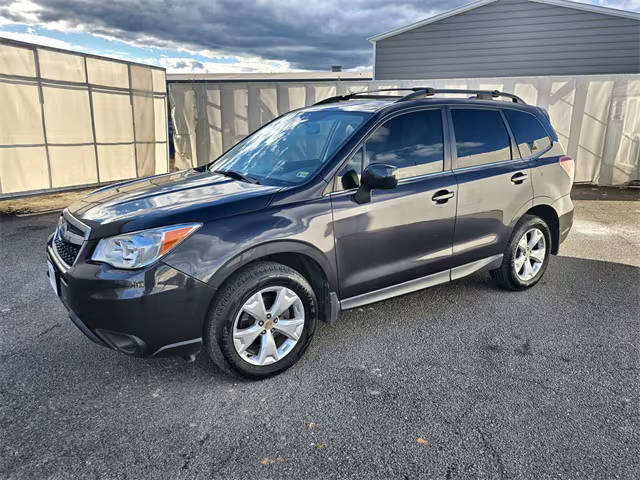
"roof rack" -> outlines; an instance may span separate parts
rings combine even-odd
[[[513,94],[503,92],[496,90],[477,90],[455,89],[437,89],[430,87],[414,87],[412,88],[390,88],[351,93],[327,98],[316,103],[314,105],[326,104],[341,101],[346,101],[355,97],[364,98],[395,98],[396,102],[400,102],[413,100],[430,97],[439,94],[468,94],[477,95],[473,98],[489,100],[500,97],[510,98],[513,103],[527,104],[523,99]],[[385,95],[371,95],[372,93],[385,92],[394,92],[397,91],[409,91],[413,92],[403,96]]]
[[[495,98],[501,97],[510,98],[513,103],[527,104],[525,101],[516,95],[495,90],[477,90],[455,89],[437,89],[430,87],[415,87],[413,93],[400,98],[398,101],[405,101],[428,97],[438,94],[468,94],[477,95],[474,98],[489,100]]]
[[[343,95],[339,95],[327,98],[315,103],[314,105],[318,105],[332,103],[340,101],[346,101],[351,99],[355,97],[364,98],[403,98],[396,95],[369,95],[373,93],[385,92],[408,91],[414,92],[416,90],[413,88],[386,88],[382,89],[371,90],[359,92],[355,92]]]

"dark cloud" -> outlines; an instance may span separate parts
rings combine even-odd
[[[431,15],[464,4],[466,0],[449,1],[441,0],[408,0],[397,2],[385,0],[320,1],[306,0],[266,0],[242,3],[228,0],[190,0],[177,2],[162,0],[125,1],[121,0],[94,1],[78,0],[31,0],[41,7],[36,13],[37,23],[46,25],[56,22],[64,22],[70,27],[81,26],[91,33],[107,35],[152,46],[171,47],[183,46],[195,49],[208,49],[233,55],[256,56],[274,60],[286,60],[295,68],[326,70],[336,64],[348,68],[372,64],[372,48],[366,38],[393,28],[420,20]],[[34,24],[33,13],[26,16],[17,8],[11,8],[12,0],[0,0],[0,15],[17,22]]]
[[[189,69],[193,70],[204,69],[204,65],[202,63],[195,60],[181,59],[173,62],[171,66],[176,69]]]

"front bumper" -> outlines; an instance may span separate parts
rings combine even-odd
[[[186,355],[196,352],[200,347],[204,322],[214,291],[211,287],[161,262],[140,270],[131,271],[116,269],[104,264],[96,264],[79,261],[68,270],[59,260],[48,243],[47,258],[53,264],[60,298],[75,325],[90,339],[96,343],[126,354],[138,356]]]

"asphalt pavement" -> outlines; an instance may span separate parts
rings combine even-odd
[[[127,357],[90,343],[70,321],[47,281],[43,246],[56,221],[56,214],[0,218],[0,479],[94,478],[127,479],[362,478],[621,478],[640,479],[640,203],[633,191],[630,197],[585,190],[576,202],[576,224],[560,255],[552,258],[545,277],[535,288],[517,294],[495,288],[486,273],[344,313],[336,326],[320,325],[309,349],[299,363],[280,376],[262,382],[242,382],[224,377],[202,353],[193,364],[177,359],[140,359]]]

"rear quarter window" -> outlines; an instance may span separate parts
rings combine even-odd
[[[511,128],[520,152],[521,157],[526,158],[543,152],[551,146],[551,140],[547,132],[540,122],[534,115],[524,112],[509,109],[503,111]]]

